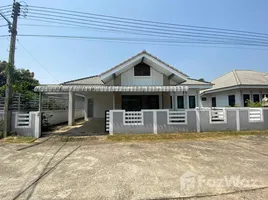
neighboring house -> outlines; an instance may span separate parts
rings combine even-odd
[[[106,110],[110,110],[121,109],[129,111],[137,111],[143,109],[171,109],[175,110],[182,109],[193,109],[201,106],[200,90],[211,88],[212,84],[208,82],[204,82],[189,78],[187,75],[145,51],[143,51],[115,66],[99,75],[70,81],[57,85],[45,85],[36,87],[34,91],[43,92],[64,93],[69,95],[69,124],[73,124],[74,94],[84,96],[86,100],[85,107],[85,113],[87,117],[100,118],[104,118]]]
[[[212,88],[201,91],[202,103],[203,107],[224,107],[229,106],[233,107],[234,106],[247,107],[249,100],[253,102],[261,102],[265,95],[268,97],[268,73],[259,72],[251,70],[234,70],[224,75],[219,77],[212,81],[213,86]]]

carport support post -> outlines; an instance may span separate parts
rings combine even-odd
[[[69,100],[68,115],[68,124],[69,126],[73,126],[74,124],[74,116],[75,112],[74,114],[75,101],[75,97],[74,92],[69,91]]]
[[[88,121],[88,99],[85,95],[84,102],[84,120],[87,121]]]

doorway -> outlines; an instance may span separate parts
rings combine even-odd
[[[139,111],[142,109],[159,109],[159,96],[157,95],[123,95],[122,98],[122,109],[128,111]]]

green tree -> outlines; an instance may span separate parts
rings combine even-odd
[[[15,93],[20,93],[24,95],[25,97],[29,98],[33,96],[34,95],[34,91],[33,91],[35,86],[39,85],[39,81],[34,78],[34,73],[29,71],[28,69],[16,69],[15,67],[12,78],[12,92]],[[4,94],[5,89],[6,85],[6,74],[5,70],[8,64],[8,63],[4,61],[2,63],[0,60],[0,90],[1,94]]]
[[[206,82],[204,78],[199,78],[201,79],[197,79],[199,80],[197,81]]]

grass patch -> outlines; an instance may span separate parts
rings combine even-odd
[[[227,131],[223,132],[206,132],[198,133],[194,132],[188,133],[177,133],[157,134],[124,134],[110,135],[105,139],[109,141],[120,142],[142,141],[167,141],[186,140],[207,139],[219,138],[224,137],[230,137],[248,135],[264,135],[268,136],[268,131],[242,131],[238,132],[234,131]]]
[[[11,137],[7,137],[1,140],[5,141],[3,142],[12,143],[31,143],[35,141],[37,139],[32,137],[15,136],[9,136]]]

